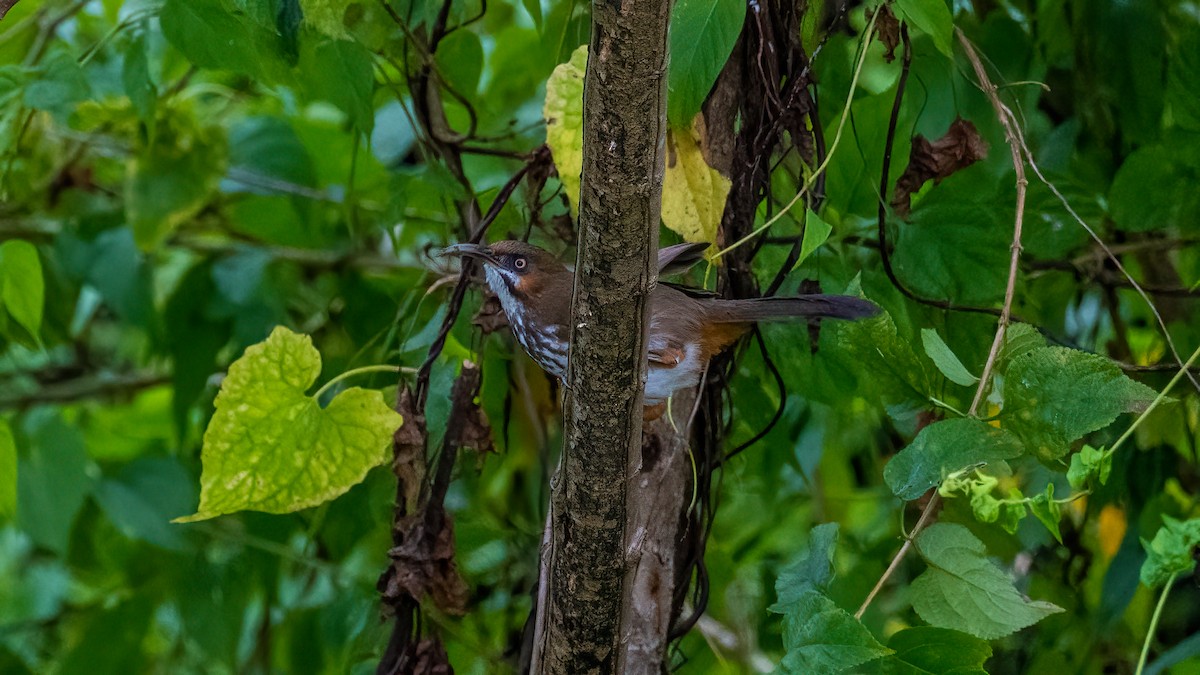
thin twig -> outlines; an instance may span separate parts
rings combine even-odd
[[[994,340],[985,363],[976,392],[968,412],[972,416],[976,415],[987,389],[991,374],[1003,343],[1007,326],[1010,320],[1020,256],[1022,248],[1021,240],[1027,183],[1021,151],[1023,141],[1011,110],[999,99],[995,85],[991,82],[981,61],[973,46],[960,29],[956,29],[956,34],[979,80],[979,86],[988,98],[1005,130],[1005,138],[1011,150],[1016,177],[1017,195],[1008,279],[1002,308]],[[856,618],[861,618],[882,587],[895,571],[911,549],[914,541],[932,520],[933,515],[940,503],[940,495],[935,491],[923,510],[919,519],[907,536],[901,548],[855,614]]]
[[[1025,173],[1021,149],[1024,143],[1013,113],[999,98],[996,86],[991,82],[981,61],[973,46],[961,30],[956,29],[956,34],[979,80],[979,86],[987,96],[1005,131],[1005,139],[1010,148],[1016,177],[1016,204],[1009,270],[1002,310],[995,336],[980,378],[980,382],[968,412],[972,417],[976,414],[987,388],[990,376],[1004,341],[1005,332],[1010,319],[1022,245],[1021,241],[1026,194],[1028,183]]]

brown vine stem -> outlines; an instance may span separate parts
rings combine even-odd
[[[986,360],[968,415],[975,416],[983,400],[1010,320],[1020,256],[1026,192],[1028,182],[1025,174],[1022,150],[1024,142],[1013,113],[1000,99],[975,48],[962,31],[956,28],[955,33],[979,81],[978,85],[989,100],[1005,131],[1005,139],[1010,148],[1016,179],[1016,204],[1009,270],[1003,304],[994,340]],[[916,538],[930,523],[940,503],[940,495],[935,491],[922,511],[920,517],[898,552],[855,614],[856,619],[861,618],[871,603],[911,549]]]

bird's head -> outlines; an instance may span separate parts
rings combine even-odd
[[[488,285],[499,298],[507,310],[511,301],[517,299],[525,301],[539,297],[549,288],[558,286],[565,280],[569,294],[571,277],[567,268],[546,250],[524,242],[507,240],[494,243],[489,246],[468,243],[452,245],[442,250],[440,255],[470,257],[480,262],[484,269]]]

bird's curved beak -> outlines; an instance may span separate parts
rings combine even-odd
[[[494,256],[491,249],[483,245],[470,243],[461,243],[446,247],[439,252],[439,255],[445,257],[460,257],[464,256],[478,259],[485,263],[496,265],[501,264]]]

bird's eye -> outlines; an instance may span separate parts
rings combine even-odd
[[[527,265],[527,260],[523,257],[516,257],[513,262],[513,268],[519,271],[525,269]]]

